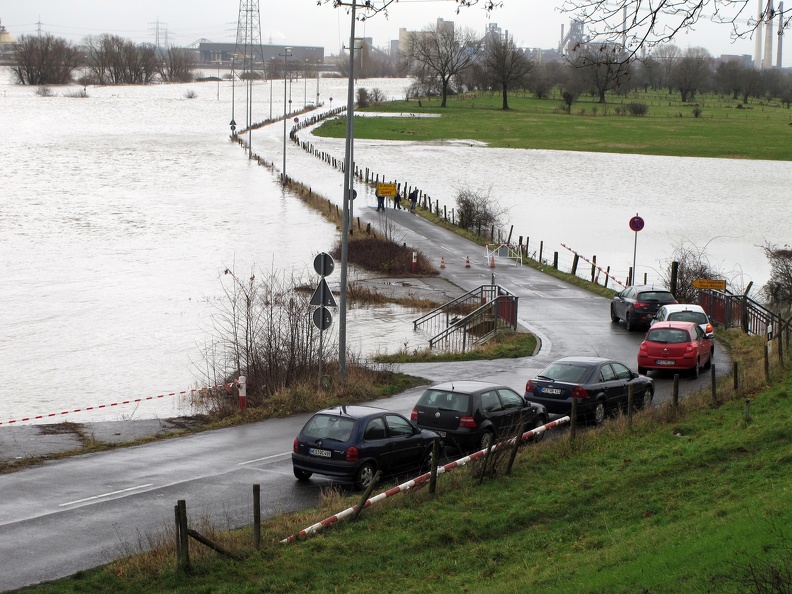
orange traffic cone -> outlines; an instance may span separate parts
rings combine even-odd
[[[466,257],[466,261],[465,268],[470,268],[471,266],[470,262],[469,257]]]
[[[441,269],[445,269],[446,267],[444,261],[444,257],[441,257],[441,262],[440,267]]]
[[[489,267],[491,268],[495,268],[496,267],[495,264],[494,256],[491,256],[490,265]]]

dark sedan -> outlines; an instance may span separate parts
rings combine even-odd
[[[343,406],[323,410],[313,415],[294,440],[292,458],[294,476],[300,480],[308,480],[314,473],[353,483],[358,489],[365,489],[370,485],[377,470],[387,475],[431,466],[433,440],[438,437],[437,433],[416,428],[408,419],[394,412],[367,406]]]
[[[627,409],[628,393],[628,386],[632,386],[634,406],[641,408],[651,406],[655,387],[652,379],[634,372],[618,361],[594,357],[567,357],[558,360],[548,366],[533,378],[526,382],[525,400],[544,406],[550,414],[571,415],[572,399],[577,399],[578,418],[588,420],[596,424],[601,424],[608,413]]]
[[[411,418],[417,426],[437,432],[446,444],[464,452],[487,449],[495,439],[509,437],[515,434],[521,423],[526,431],[547,423],[547,416],[543,407],[529,404],[517,392],[503,385],[477,381],[452,381],[430,387],[422,395],[412,411]]]
[[[673,294],[666,288],[655,285],[638,285],[629,287],[614,295],[610,307],[611,322],[618,323],[619,319],[624,320],[626,328],[629,332],[639,326],[648,327],[659,309],[663,305],[677,303]]]

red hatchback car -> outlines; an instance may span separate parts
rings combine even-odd
[[[698,376],[701,368],[710,368],[714,351],[713,333],[706,333],[696,322],[669,321],[655,323],[649,330],[639,348],[637,360],[639,374],[646,374],[648,370],[690,370],[694,378]]]

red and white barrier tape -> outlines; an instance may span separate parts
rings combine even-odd
[[[389,497],[426,484],[430,478],[432,472],[428,472],[366,500],[363,506],[364,509]],[[352,506],[305,529],[280,541],[282,543],[291,543],[299,538],[314,534],[322,528],[330,525],[350,515],[356,511],[357,506]],[[437,468],[437,474],[439,475],[465,465],[471,461],[481,458],[486,455],[487,450],[484,449]],[[570,422],[570,417],[566,416],[521,434],[521,438],[523,442],[532,436],[539,435],[547,430]],[[497,444],[491,448],[493,452],[514,444],[516,437]]]
[[[53,413],[24,417],[3,422],[0,421],[0,426],[35,420],[39,420],[61,416],[74,413],[85,412],[111,408],[129,404],[133,404],[160,399],[173,396],[182,396],[206,390],[221,388],[229,389],[235,384],[227,384],[213,386],[208,388],[192,389],[188,391],[175,392],[142,398],[132,399],[113,403],[68,410],[57,413]]]
[[[563,243],[560,245],[570,251],[577,256],[593,266],[598,270],[598,273],[595,280],[598,280],[600,272],[615,282],[624,287],[627,286],[615,277],[611,275],[594,262],[574,250]]]

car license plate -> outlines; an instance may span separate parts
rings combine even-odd
[[[309,454],[315,456],[325,457],[327,458],[331,457],[332,453],[330,450],[319,449],[315,448],[309,448]]]
[[[656,365],[667,366],[671,366],[675,365],[675,361],[671,360],[656,360]]]
[[[553,388],[542,388],[542,393],[544,393],[556,395],[560,395],[563,391],[561,389]]]

